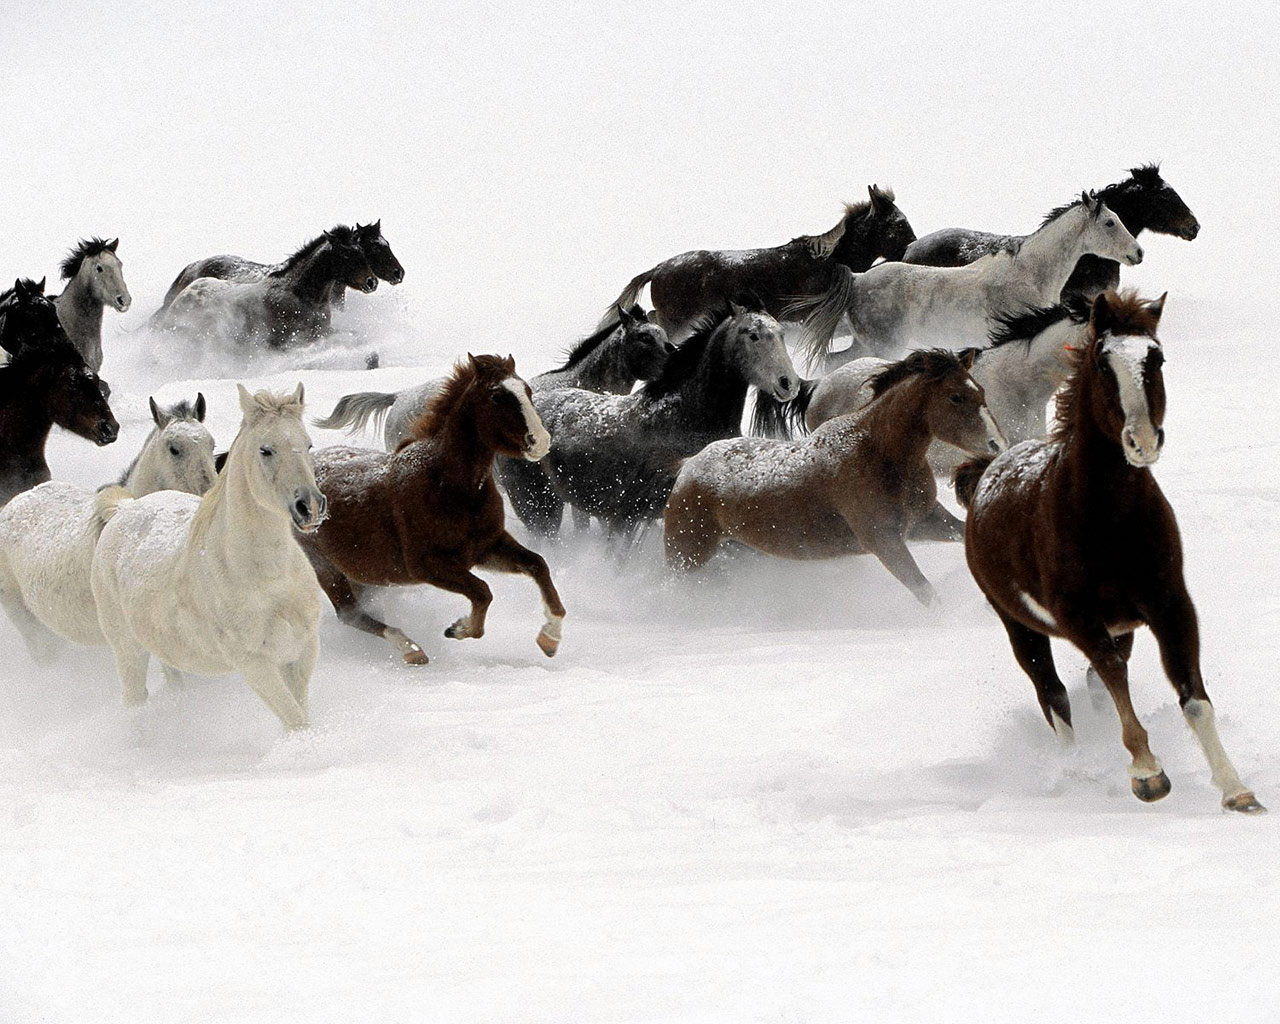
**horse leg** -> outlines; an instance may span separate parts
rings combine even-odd
[[[1217,731],[1214,708],[1206,692],[1200,670],[1198,624],[1194,606],[1184,589],[1180,594],[1173,594],[1160,609],[1144,609],[1144,615],[1158,642],[1163,666],[1178,695],[1185,719],[1196,737],[1209,763],[1212,781],[1223,793],[1223,808],[1249,813],[1257,813],[1265,810],[1250,790],[1245,787],[1223,747]]]
[[[58,636],[36,617],[25,603],[15,583],[10,587],[7,580],[0,584],[0,603],[20,634],[33,661],[43,665],[50,662],[59,650],[60,644]]]
[[[471,602],[471,609],[468,615],[459,618],[445,630],[444,636],[453,639],[479,638],[483,636],[487,611],[492,601],[492,593],[488,585],[463,565],[457,564],[450,566],[432,566],[430,571],[421,571],[418,578],[443,590],[463,595]]]
[[[572,520],[576,533],[584,533],[589,531],[591,523],[591,514],[575,506],[570,506]]]
[[[409,638],[400,630],[372,617],[360,607],[358,591],[353,583],[333,565],[313,551],[307,551],[321,587],[330,600],[341,622],[352,627],[384,639],[400,652],[406,664],[424,665],[428,663],[428,657],[420,646]]]
[[[1107,704],[1109,697],[1104,683],[1091,664],[1086,671],[1086,682],[1092,706],[1095,711],[1101,711]],[[1114,637],[1118,651],[1127,664],[1130,657],[1134,640],[1134,634],[1131,632]]]
[[[308,714],[309,694],[309,681],[318,657],[319,649],[319,641],[318,634],[313,634],[308,641],[301,656],[295,661],[281,666],[281,671],[285,682],[304,714]]]
[[[147,698],[146,678],[150,654],[144,647],[124,641],[113,640],[111,644],[123,692],[123,703],[127,706],[135,706],[144,703]]]
[[[167,687],[177,690],[185,689],[185,677],[182,671],[162,662],[161,664],[163,673]]]
[[[854,526],[855,519],[847,512],[844,517],[857,538],[867,552],[874,554],[891,573],[912,592],[925,607],[933,607],[938,601],[937,592],[919,568],[901,535],[888,529],[858,531]]]
[[[261,659],[255,659],[245,666],[243,672],[246,683],[255,691],[279,718],[286,728],[292,730],[306,727],[308,723],[307,712],[291,691],[279,667],[272,663]]]
[[[543,602],[545,621],[536,639],[537,644],[546,656],[551,657],[556,654],[562,637],[562,623],[566,612],[551,578],[546,561],[541,555],[524,547],[505,531],[497,543],[479,564],[483,567],[511,573],[520,573],[531,577],[538,587]]]
[[[964,539],[965,523],[949,511],[939,502],[935,500],[929,511],[908,530],[907,537],[913,540],[959,541]]]
[[[1033,683],[1044,716],[1064,745],[1072,744],[1074,740],[1070,702],[1067,692],[1057,673],[1049,637],[1020,623],[997,608],[997,612],[1006,630],[1016,661]]]
[[[713,499],[694,487],[674,493],[668,501],[663,517],[665,558],[668,568],[685,571],[700,568],[710,560],[721,542],[723,535],[713,509]]]
[[[1131,786],[1134,795],[1145,802],[1152,802],[1166,796],[1171,788],[1171,783],[1149,747],[1148,734],[1137,718],[1130,696],[1126,660],[1122,654],[1123,646],[1100,625],[1095,629],[1087,629],[1069,637],[1085,654],[1103,681],[1114,703],[1122,725],[1122,740],[1132,759],[1130,768]]]

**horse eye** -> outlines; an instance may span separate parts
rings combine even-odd
[[[173,445],[169,445],[169,451],[172,456],[177,457],[181,454],[179,448]]]
[[[749,335],[750,340],[755,341],[759,341],[759,335],[757,331],[752,331]]]
[[[950,397],[951,403],[955,405],[961,405],[963,402],[963,396],[959,393],[953,393]]]
[[[260,454],[264,457],[271,457],[274,453],[274,449],[268,446],[261,446],[259,450],[260,450]]]
[[[1116,222],[1112,219],[1108,219],[1106,223],[1106,227],[1114,227]]]
[[[95,267],[97,273],[102,273],[104,268],[100,264]]]

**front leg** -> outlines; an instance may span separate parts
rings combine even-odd
[[[445,637],[456,639],[479,638],[483,636],[487,611],[492,601],[492,593],[488,585],[461,563],[445,564],[431,564],[420,569],[418,575],[420,580],[447,591],[460,594],[470,600],[471,606],[469,614],[458,619],[445,630]]]
[[[562,623],[566,612],[551,578],[546,561],[542,556],[520,544],[505,531],[479,565],[504,572],[519,573],[530,576],[538,586],[544,607],[545,622],[536,639],[539,648],[549,657],[556,655],[562,636]]]
[[[890,572],[913,593],[920,602],[927,607],[935,605],[938,599],[935,590],[919,568],[900,533],[890,528],[871,529],[862,528],[846,513],[846,521],[866,550],[875,555]]]
[[[255,659],[244,665],[243,672],[246,683],[256,692],[280,719],[287,729],[293,730],[306,727],[308,723],[307,712],[286,683],[284,675],[278,666],[263,659]]]
[[[308,714],[309,694],[309,681],[318,657],[319,647],[319,637],[317,632],[310,635],[303,652],[297,660],[282,666],[282,674],[285,682],[304,714]]]
[[[956,541],[963,541],[965,525],[964,521],[958,518],[935,499],[931,508],[908,530],[908,537],[913,540]]]

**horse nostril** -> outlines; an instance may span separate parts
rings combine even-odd
[[[999,453],[1000,449],[998,443],[994,440],[988,440],[988,448],[990,452],[995,453]]]
[[[785,391],[789,391],[791,387],[790,377],[784,375],[780,379],[781,388]]]
[[[301,500],[296,501],[294,506],[297,516],[300,521],[307,521],[310,517],[310,509],[308,504],[305,500]]]
[[[1165,440],[1165,432],[1163,428],[1157,428],[1157,443],[1158,447],[1162,447]]]

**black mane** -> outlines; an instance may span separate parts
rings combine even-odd
[[[310,256],[331,237],[340,243],[358,245],[359,241],[356,229],[346,225],[339,224],[315,237],[301,246],[281,264],[278,272],[282,273],[292,269],[300,262]]]
[[[570,369],[578,364],[613,334],[621,325],[621,320],[615,316],[593,334],[577,342],[566,355],[566,363],[550,372],[559,372]],[[630,315],[647,321],[648,317],[647,313],[638,304],[631,307]]]
[[[655,398],[674,392],[693,374],[702,360],[710,341],[722,324],[735,315],[731,306],[727,304],[718,309],[704,314],[693,324],[693,333],[669,356],[659,377],[645,384],[643,390],[646,395]],[[753,293],[740,293],[733,301],[750,312],[765,313],[762,302]]]
[[[1082,198],[1078,197],[1073,201],[1055,208],[1048,213],[1043,220],[1040,226],[1041,229],[1057,219],[1068,211],[1082,204]]]
[[[60,265],[61,278],[68,280],[74,278],[79,271],[83,260],[87,257],[92,257],[108,250],[109,240],[94,236],[87,239],[82,239],[70,250]]]
[[[957,353],[944,349],[937,348],[916,350],[900,360],[885,367],[868,380],[874,397],[878,398],[891,387],[910,377],[921,376],[929,380],[938,380],[957,370],[964,371],[964,367]]]

